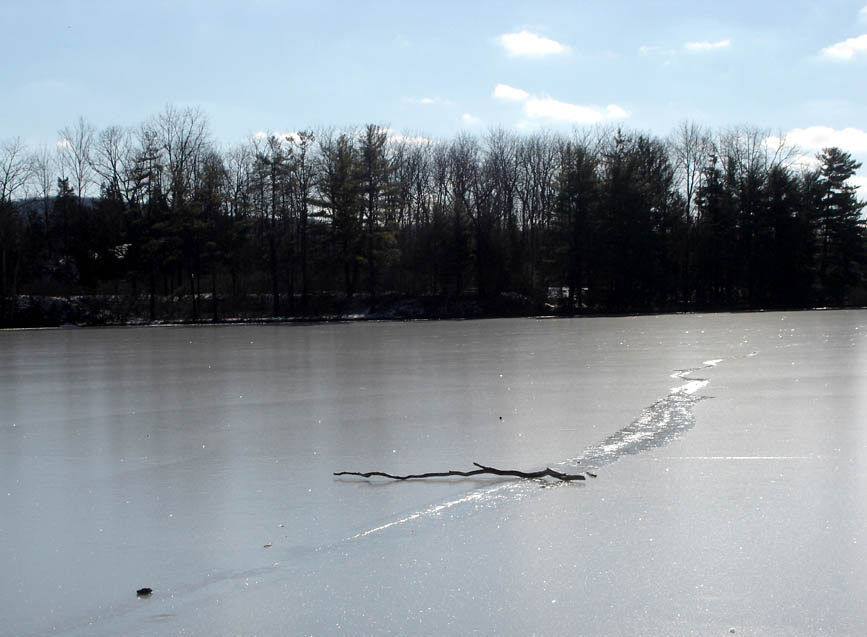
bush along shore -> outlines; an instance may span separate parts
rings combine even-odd
[[[211,295],[203,294],[196,300],[191,295],[157,296],[152,300],[146,295],[131,298],[124,295],[100,294],[64,296],[19,296],[12,320],[7,320],[0,328],[24,328],[173,325],[288,323],[355,321],[384,321],[476,319],[528,317],[609,316],[705,311],[710,312],[726,311],[801,310],[816,308],[782,307],[754,308],[747,306],[661,307],[642,312],[612,312],[599,308],[584,308],[579,312],[571,311],[566,298],[533,299],[516,293],[504,293],[494,296],[412,296],[396,294],[382,294],[374,299],[362,293],[349,298],[338,294],[316,294],[306,298],[281,299],[281,304],[288,312],[277,316],[271,312],[274,302],[269,294],[251,294],[231,299],[217,298],[216,305]]]
[[[132,298],[125,295],[94,294],[70,296],[19,296],[13,318],[4,327],[21,328],[179,324],[212,324],[370,320],[466,319],[549,315],[560,311],[558,306],[533,300],[519,294],[506,294],[485,298],[475,297],[381,295],[375,299],[359,294],[350,298],[340,295],[312,295],[305,299],[281,300],[287,314],[275,316],[269,312],[274,304],[270,294],[250,295],[230,300],[217,298],[216,305],[210,295],[204,294],[197,299],[190,296],[160,296],[151,301],[147,294]]]

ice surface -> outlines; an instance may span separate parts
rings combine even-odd
[[[867,622],[867,508],[863,496],[867,482],[867,314],[855,311],[549,320],[0,332],[0,543],[2,634],[64,633],[69,634],[489,634],[723,634],[858,634]],[[331,471],[378,469],[394,473],[469,468],[473,461],[529,470],[560,463],[598,472],[598,479],[568,485],[486,478],[401,483],[332,478]],[[153,587],[150,598],[136,598],[135,590]]]

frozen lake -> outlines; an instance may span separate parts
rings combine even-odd
[[[0,634],[146,635],[193,634],[730,634],[860,634],[867,622],[867,315],[864,310],[580,319],[0,331]],[[339,470],[405,473],[471,468],[474,461],[503,468],[591,470],[599,477],[565,485],[484,477],[401,482],[332,477]],[[135,597],[140,587],[154,588],[150,598]]]

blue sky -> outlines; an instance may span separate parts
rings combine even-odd
[[[825,145],[839,145],[867,164],[867,0],[730,1],[714,3],[674,0],[647,2],[579,0],[555,2],[350,1],[320,0],[316,2],[192,0],[0,0],[4,60],[0,67],[0,140],[20,136],[30,145],[55,144],[58,130],[82,116],[98,127],[139,124],[168,105],[201,107],[208,117],[214,139],[234,144],[259,131],[287,131],[326,125],[341,127],[375,122],[406,134],[449,138],[464,130],[483,132],[489,128],[569,130],[576,126],[605,122],[664,136],[685,118],[715,129],[746,123],[782,134],[811,154]]]

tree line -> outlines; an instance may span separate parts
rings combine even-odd
[[[276,316],[310,315],[320,298],[366,297],[373,305],[384,296],[494,297],[512,293],[569,313],[859,305],[866,302],[864,208],[849,180],[861,165],[839,148],[826,148],[809,164],[799,163],[798,150],[756,128],[740,127],[714,132],[685,121],[665,139],[619,128],[521,135],[500,129],[443,141],[405,137],[379,125],[255,136],[231,148],[217,145],[201,110],[168,108],[139,126],[97,129],[83,118],[59,131],[57,148],[31,150],[16,138],[0,144],[0,325],[21,324],[27,297],[90,296],[112,299],[115,318],[161,318],[168,298],[185,299],[183,320],[218,319],[239,314],[258,298],[258,313]]]

